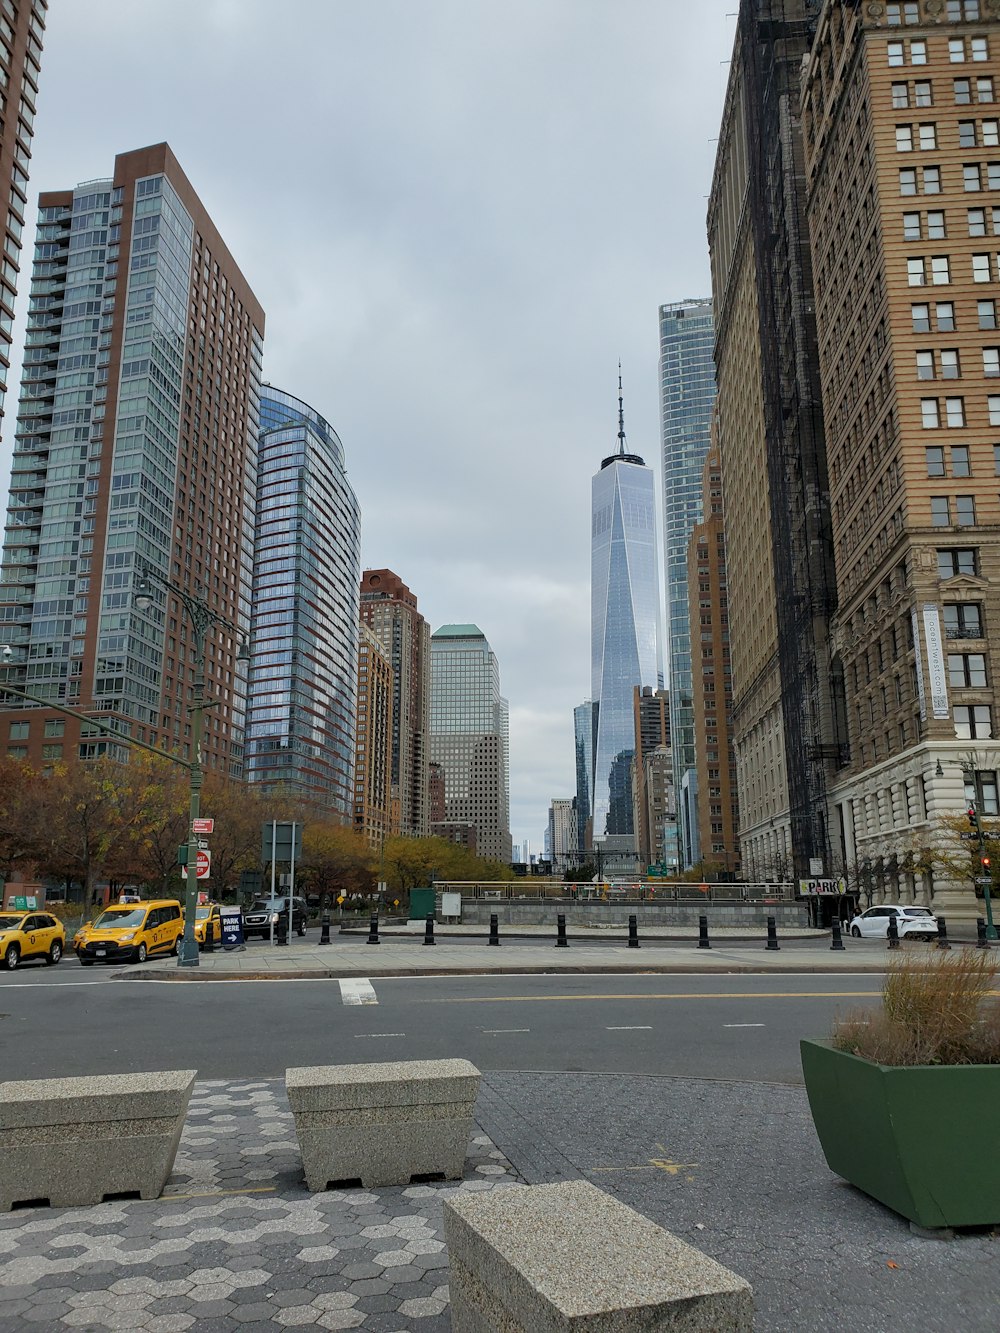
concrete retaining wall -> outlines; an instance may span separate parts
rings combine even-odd
[[[515,900],[462,898],[462,921],[463,925],[481,925],[488,929],[491,914],[497,914],[500,925],[522,926],[543,925],[555,927],[557,915],[565,914],[568,928],[579,926],[613,925],[627,930],[629,914],[637,915],[639,927],[680,925],[697,927],[699,915],[707,915],[710,930],[714,927],[755,927],[764,930],[768,916],[774,916],[778,928],[809,928],[808,909],[804,904],[787,903],[767,904],[671,903],[648,903],[628,904],[592,902],[555,901],[522,905]]]

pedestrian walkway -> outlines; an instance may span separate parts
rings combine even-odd
[[[364,936],[334,936],[325,948],[315,938],[274,947],[267,941],[251,941],[244,951],[202,953],[198,968],[179,968],[173,959],[121,970],[121,978],[184,980],[271,978],[325,978],[468,974],[589,973],[880,973],[890,959],[914,953],[931,954],[934,946],[919,942],[906,942],[897,954],[890,953],[882,941],[845,939],[843,952],[831,950],[829,934],[811,931],[808,938],[779,935],[785,947],[769,952],[762,937],[758,945],[714,933],[711,949],[698,949],[696,937],[685,943],[644,933],[639,949],[629,948],[624,940],[571,941],[566,949],[556,947],[554,933],[547,942],[502,933],[500,947],[489,947],[485,935],[476,940],[449,936],[445,927],[438,930],[434,947],[425,947],[422,934],[380,935],[379,945],[368,945]]]

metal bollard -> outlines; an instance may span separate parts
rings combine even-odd
[[[940,950],[950,950],[951,946],[947,937],[947,927],[945,918],[939,915],[937,919],[938,925],[938,937],[936,947]]]
[[[564,914],[557,915],[557,938],[556,947],[568,947],[568,942],[566,932],[566,919]]]
[[[773,916],[767,916],[767,936],[766,951],[774,951],[780,948],[777,938],[776,925],[776,918]]]
[[[366,943],[370,945],[378,945],[380,942],[378,928],[378,918],[377,914],[373,914],[370,919],[370,928],[368,937]]]
[[[699,915],[699,934],[698,949],[710,949],[711,945],[709,939],[707,915]]]
[[[832,942],[830,947],[832,951],[844,951],[845,948],[842,937],[842,929],[839,917],[832,922]]]
[[[319,941],[319,945],[328,945],[331,943],[330,936],[330,915],[329,910],[324,910],[321,917],[321,935]]]
[[[213,922],[210,918],[206,923],[204,951],[207,953],[213,953],[215,948],[215,939]]]
[[[279,911],[277,919],[275,934],[275,944],[281,946],[287,946],[288,942],[288,919],[285,913]]]
[[[498,918],[498,914],[491,914],[490,919],[490,929],[488,945],[498,947],[500,946]]]
[[[637,917],[636,913],[629,916],[629,927],[628,948],[640,948],[638,936]]]
[[[887,930],[888,950],[898,950],[900,947],[900,943],[897,924],[895,915],[891,915],[889,919]]]
[[[437,945],[434,936],[434,914],[427,914],[425,924],[425,934],[423,942],[425,946],[432,946]]]
[[[979,917],[976,922],[977,930],[977,942],[976,947],[979,949],[985,949],[989,947],[988,945],[986,931],[986,919]]]

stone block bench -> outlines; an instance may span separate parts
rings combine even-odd
[[[144,1200],[159,1197],[172,1170],[196,1073],[196,1070],[0,1082],[0,1211],[9,1211],[15,1203],[43,1200],[56,1207],[94,1205],[109,1195],[136,1193]]]
[[[753,1327],[752,1292],[746,1281],[585,1180],[538,1186],[500,1186],[489,1192],[458,1196],[444,1203],[445,1236],[450,1264],[449,1290],[453,1333],[567,1333],[577,1329],[592,1333],[748,1333]]]
[[[361,1180],[364,1187],[408,1185],[414,1175],[441,1175],[450,1180],[462,1176],[480,1077],[479,1071],[465,1059],[305,1067],[286,1070],[286,1087],[302,1155],[307,1185],[312,1192],[324,1191],[330,1182]]]

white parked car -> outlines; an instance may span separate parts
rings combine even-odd
[[[916,938],[931,941],[937,937],[938,927],[936,918],[927,908],[912,906],[886,906],[872,907],[854,917],[850,924],[850,934],[856,938],[883,938],[887,936],[890,918],[895,917],[899,938]]]

